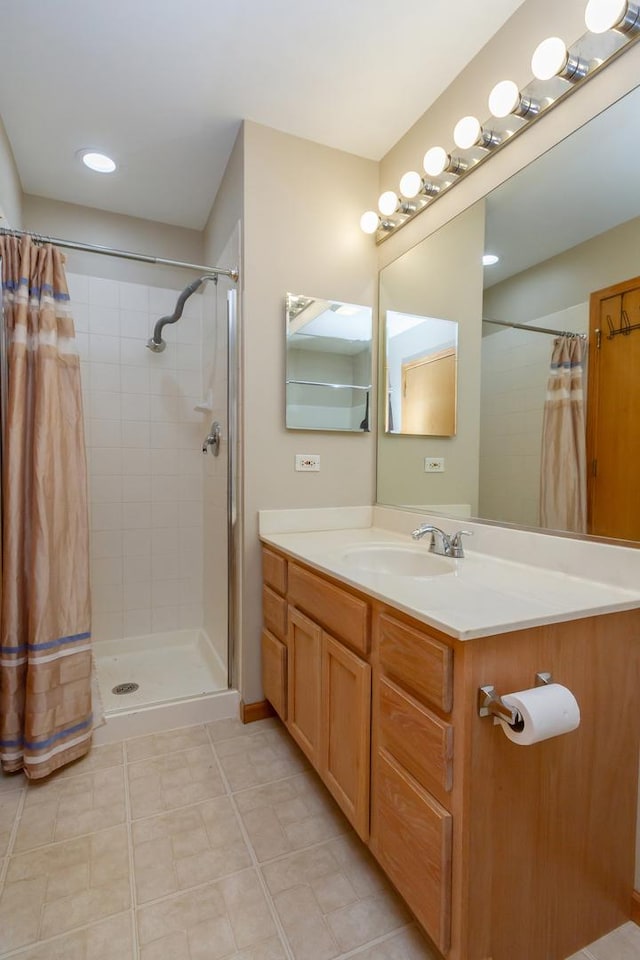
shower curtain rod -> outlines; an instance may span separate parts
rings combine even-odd
[[[228,277],[237,283],[239,276],[238,270],[207,266],[180,261],[151,256],[104,246],[67,240],[46,236],[30,231],[24,231],[7,228],[0,228],[0,235],[21,237],[28,236],[39,242],[52,244],[56,246],[125,259],[159,265],[190,269],[205,273]]]
[[[587,339],[587,335],[583,333],[577,333],[569,331],[561,331],[549,328],[515,323],[496,320],[483,317],[481,322],[498,325],[510,328],[519,329],[531,332],[535,332],[557,336],[563,336],[579,338],[585,340]]]

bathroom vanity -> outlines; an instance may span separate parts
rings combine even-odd
[[[639,677],[640,593],[473,553],[430,576],[414,575],[412,563],[432,559],[426,544],[411,548],[409,538],[388,530],[370,528],[299,533],[263,533],[263,677],[265,694],[342,809],[444,957],[448,960],[561,960],[629,919],[633,886],[639,732],[636,704]],[[572,691],[581,708],[579,729],[528,747],[512,743],[492,720],[478,715],[478,688],[491,683],[500,694],[532,687],[541,670]],[[390,573],[375,570],[394,552]]]

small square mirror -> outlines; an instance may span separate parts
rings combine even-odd
[[[372,307],[288,293],[286,297],[286,427],[290,429],[365,432],[370,431],[370,411],[372,368]]]

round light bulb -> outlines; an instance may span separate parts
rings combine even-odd
[[[482,132],[482,128],[480,123],[476,117],[472,116],[465,116],[456,125],[454,129],[454,143],[461,149],[467,149],[475,145],[478,141]]]
[[[380,196],[378,202],[378,208],[381,213],[386,216],[390,216],[397,210],[398,204],[398,197],[394,191],[385,191]]]
[[[540,80],[548,80],[562,72],[567,64],[568,56],[566,45],[563,40],[557,37],[550,37],[540,43],[534,52],[531,62],[531,68],[535,77]]]
[[[96,172],[103,173],[113,173],[116,169],[116,164],[109,156],[96,152],[88,151],[82,154],[82,161],[87,167]]]
[[[436,176],[444,172],[450,161],[449,155],[443,147],[436,146],[428,150],[424,156],[423,165],[425,172],[431,176]]]
[[[360,226],[363,232],[367,234],[372,234],[377,231],[379,224],[379,215],[374,211],[367,211],[360,217]]]
[[[399,185],[401,194],[406,198],[411,199],[416,197],[422,188],[422,178],[418,172],[414,171],[407,171],[402,177]]]
[[[516,83],[510,80],[504,80],[495,85],[489,96],[488,104],[490,112],[494,117],[501,118],[507,117],[511,114],[518,108],[520,101],[520,92]]]
[[[494,254],[487,253],[483,255],[482,260],[483,266],[490,266],[494,265],[499,262],[499,257]]]
[[[585,23],[589,31],[598,34],[604,33],[612,29],[623,20],[627,12],[628,6],[627,0],[589,0],[585,13]]]

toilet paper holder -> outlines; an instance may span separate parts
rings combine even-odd
[[[478,688],[478,713],[480,717],[492,716],[505,721],[513,726],[522,720],[517,710],[504,703],[493,685],[485,685]],[[538,672],[535,677],[535,686],[543,686],[553,682],[552,674],[548,672]]]

